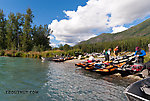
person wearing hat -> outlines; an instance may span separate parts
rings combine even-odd
[[[135,50],[135,54],[133,55],[137,57],[137,62],[139,63],[143,63],[144,61],[144,57],[146,54],[146,52],[139,47],[136,47]]]

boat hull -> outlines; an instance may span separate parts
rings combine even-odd
[[[150,85],[150,78],[146,78],[148,79],[144,79],[136,82],[127,87],[124,92],[129,101],[150,101],[150,95],[145,94],[140,88],[144,86],[145,84],[149,83]]]

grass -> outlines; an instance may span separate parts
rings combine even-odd
[[[32,51],[28,52],[18,51],[14,50],[16,51],[12,50],[1,50],[0,52],[0,56],[16,57],[21,57],[34,58],[49,57],[55,57],[56,55],[61,56],[61,55],[68,56],[68,55],[75,56],[75,52],[76,52],[79,51],[78,52],[82,50],[72,50],[67,51],[55,50],[46,51],[40,52],[34,52]],[[147,54],[144,58],[144,63],[146,63],[146,62],[150,61],[150,54],[148,51]]]
[[[144,58],[144,63],[148,62],[149,60],[150,62],[150,53],[148,52],[147,52],[145,57]]]
[[[34,58],[49,57],[55,57],[56,55],[59,56],[63,55],[66,56],[70,55],[71,56],[75,56],[75,52],[78,52],[82,50],[75,49],[75,50],[64,51],[60,50],[54,50],[39,52],[32,52],[34,51],[26,52],[22,51],[10,50],[0,50],[0,56],[16,57],[21,57]]]

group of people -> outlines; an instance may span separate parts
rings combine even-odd
[[[109,57],[111,54],[111,48],[106,51],[105,49],[103,52],[105,56],[105,61],[109,61],[110,59],[110,57]],[[119,51],[118,46],[117,45],[115,49],[114,48],[114,53],[117,58]],[[88,62],[93,62],[95,60],[93,55],[90,55],[89,60],[88,58]]]
[[[136,58],[137,59],[137,63],[143,63],[144,61],[144,57],[146,54],[146,52],[139,47],[136,47],[135,50],[135,54],[134,55]],[[105,56],[105,61],[109,61],[110,58],[109,57],[111,54],[111,49],[106,50],[108,51],[104,50],[103,52]],[[112,51],[114,51],[114,55],[116,59],[117,57],[119,52],[119,48],[117,45],[116,48]]]
[[[134,56],[136,57],[137,63],[143,63],[144,61],[144,57],[146,54],[146,52],[139,47],[137,47],[135,48],[135,52]],[[104,50],[103,53],[105,56],[105,61],[109,61],[110,59],[111,52],[111,48],[107,49],[109,50]],[[117,46],[116,46],[113,51],[114,53],[115,58],[119,57],[118,56],[119,51],[119,47]],[[88,62],[93,62],[95,60],[93,55],[91,55],[88,60]]]
[[[110,60],[109,56],[111,55],[111,49],[106,50],[108,51],[104,50],[103,53],[105,56],[105,61],[109,61]],[[114,50],[114,56],[117,58],[119,51],[119,47],[117,45],[116,48],[114,48],[113,52]]]

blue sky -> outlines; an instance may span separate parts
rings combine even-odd
[[[6,16],[7,17],[10,12],[17,13],[17,12],[24,13],[25,13],[27,8],[31,8],[33,12],[34,17],[33,21],[33,25],[40,25],[48,24],[49,26],[53,31],[53,35],[51,35],[51,45],[53,46],[57,46],[60,44],[65,44],[74,45],[81,41],[83,41],[96,36],[102,33],[115,33],[126,30],[132,26],[136,25],[140,23],[150,17],[150,0],[123,0],[125,1],[119,0],[1,0],[0,3],[0,9],[3,9]]]
[[[35,17],[34,18],[33,23],[37,25],[39,25],[50,24],[52,20],[56,19],[60,20],[64,18],[65,18],[65,13],[64,15],[63,10],[76,10],[77,6],[81,5],[85,5],[87,0],[0,0],[0,9],[3,9],[6,16],[11,12],[15,13],[19,12],[21,13],[25,13],[27,8],[31,8]]]

